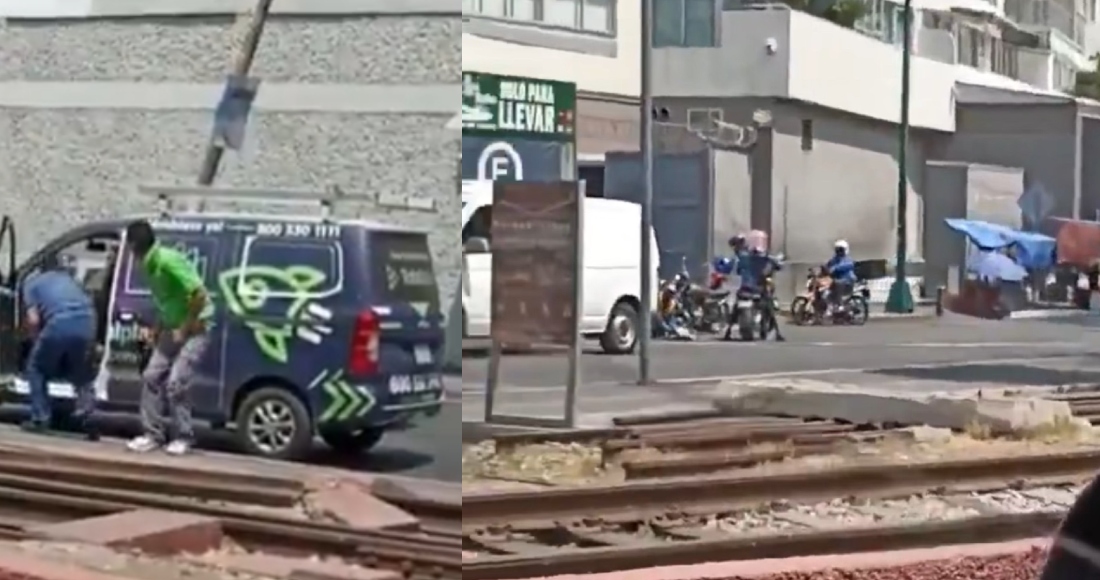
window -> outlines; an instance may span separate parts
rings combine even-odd
[[[391,302],[406,302],[412,304],[422,304],[434,311],[439,312],[439,294],[432,264],[432,259],[426,236],[422,234],[387,232],[377,232],[372,234],[371,258],[374,263],[372,279],[373,299]]]
[[[719,129],[719,122],[723,120],[723,113],[722,109],[716,108],[708,108],[702,109],[692,108],[687,110],[687,124],[689,129],[695,131],[703,133],[711,133]]]
[[[803,119],[801,122],[801,149],[804,151],[811,151],[813,148],[813,123],[811,119]]]
[[[867,0],[865,3],[866,11],[854,24],[855,29],[867,35],[872,36],[889,43],[900,45],[903,41],[904,25],[903,27],[904,9],[895,3],[888,0]],[[913,24],[911,19],[911,28]]]
[[[717,46],[717,5],[715,0],[653,0],[654,35],[652,44],[656,47],[682,46],[687,47],[708,47]]]
[[[289,240],[281,238],[248,237],[245,242],[241,263],[244,273],[237,280],[237,294],[241,296],[261,296],[266,299],[275,298],[291,299],[325,297],[342,291],[344,280],[342,250],[338,242],[302,240]],[[296,266],[303,266],[318,269],[323,277],[321,281],[304,290],[292,287],[274,276],[261,272],[258,268],[283,271]]]
[[[615,9],[617,0],[463,0],[463,13],[467,15],[476,15],[542,24],[554,27],[572,29],[610,35],[616,32],[616,16]]]
[[[160,243],[165,246],[176,250],[186,255],[198,271],[201,277],[209,284],[209,263],[217,248],[217,241],[210,238],[167,236],[161,236]],[[124,271],[126,283],[124,290],[127,295],[146,295],[150,292],[140,264],[136,264],[133,255],[127,251],[124,264]]]

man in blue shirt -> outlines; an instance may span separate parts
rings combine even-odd
[[[857,280],[855,272],[855,264],[849,255],[850,248],[848,242],[842,239],[835,242],[834,247],[834,254],[826,264],[825,267],[828,274],[832,279],[832,289],[830,296],[834,308],[840,310],[843,306],[843,299],[850,294]]]
[[[90,423],[95,401],[93,384],[96,372],[91,360],[95,342],[95,312],[91,298],[68,272],[56,267],[33,276],[24,282],[22,291],[26,328],[35,339],[26,362],[25,377],[29,384],[31,405],[31,418],[23,426],[26,430],[40,432],[48,430],[51,417],[51,404],[48,389],[48,382],[67,382],[73,386],[77,401],[77,415],[87,438],[95,440],[97,436]]]

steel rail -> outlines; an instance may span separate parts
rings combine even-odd
[[[128,487],[140,484],[143,489],[171,495],[193,495],[217,500],[273,507],[288,507],[294,505],[306,491],[306,485],[301,480],[241,473],[205,470],[169,465],[159,465],[59,454],[43,454],[39,451],[4,447],[0,446],[0,472],[39,478],[56,479],[101,487]]]
[[[553,553],[541,552],[536,555],[480,555],[463,563],[463,580],[505,580],[573,574],[611,572],[657,566],[686,565],[717,561],[728,561],[918,548],[957,543],[971,543],[977,538],[986,543],[1047,535],[1056,527],[1064,513],[1036,513],[984,516],[952,521],[908,525],[882,526],[764,536],[744,536],[677,542],[641,542],[637,545],[568,549],[562,549]]]
[[[318,554],[340,556],[371,567],[395,570],[420,578],[462,578],[460,544],[458,538],[433,536],[414,531],[368,530],[304,520],[185,499],[128,490],[106,489],[0,473],[0,501],[19,502],[24,505],[47,506],[51,509],[69,511],[73,517],[91,517],[140,508],[149,508],[206,515],[221,520],[224,532],[244,545],[268,548],[280,553],[293,552],[305,556]]]
[[[975,459],[923,463],[855,466],[829,470],[756,476],[733,475],[630,482],[606,486],[468,495],[463,497],[463,529],[474,529],[492,524],[503,524],[534,520],[560,520],[597,514],[601,517],[655,515],[673,510],[701,512],[749,507],[777,499],[808,501],[844,496],[877,497],[904,495],[960,484],[977,487],[987,483],[993,488],[1002,488],[1010,481],[1076,475],[1092,475],[1100,461],[1100,449],[1057,454]]]
[[[715,425],[708,428],[698,426],[654,432],[642,432],[631,438],[608,440],[600,446],[607,452],[615,452],[642,447],[664,449],[676,449],[687,450],[727,448],[765,442],[780,442],[795,439],[802,436],[852,433],[857,429],[853,426],[826,422],[817,422],[805,423],[800,422],[791,424],[784,423],[744,424]]]

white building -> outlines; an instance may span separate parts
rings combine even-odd
[[[657,46],[700,51],[700,65],[738,71],[747,82],[760,84],[761,66],[771,70],[781,61],[790,96],[876,119],[896,120],[900,75],[901,5],[898,0],[865,0],[867,11],[852,30],[804,13],[792,14],[782,29],[756,29],[762,18],[749,8],[759,0],[655,0],[655,39]],[[582,94],[579,117],[583,153],[594,154],[605,148],[635,143],[637,114],[631,108],[638,94],[640,3],[611,0],[464,0],[463,65],[466,70],[551,78],[576,82]],[[1090,53],[1100,45],[1100,33],[1095,24],[1096,0],[914,0],[913,37],[914,126],[946,130],[953,129],[952,89],[957,82],[1040,93],[1064,91],[1073,86],[1074,72],[1091,68]],[[723,61],[707,64],[706,54],[723,42],[747,49],[738,55],[723,49]],[[744,32],[765,43],[771,37],[777,42],[774,55],[763,54],[765,44],[749,45],[741,39]],[[685,70],[667,71],[674,79],[699,73],[699,65]],[[679,89],[674,81],[664,87],[686,95],[691,82]],[[748,90],[743,96],[773,96]]]

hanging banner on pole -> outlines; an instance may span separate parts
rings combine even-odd
[[[229,75],[222,96],[215,110],[213,132],[212,139],[215,145],[226,149],[239,150],[243,147],[250,111],[257,95],[261,79],[239,75]]]

